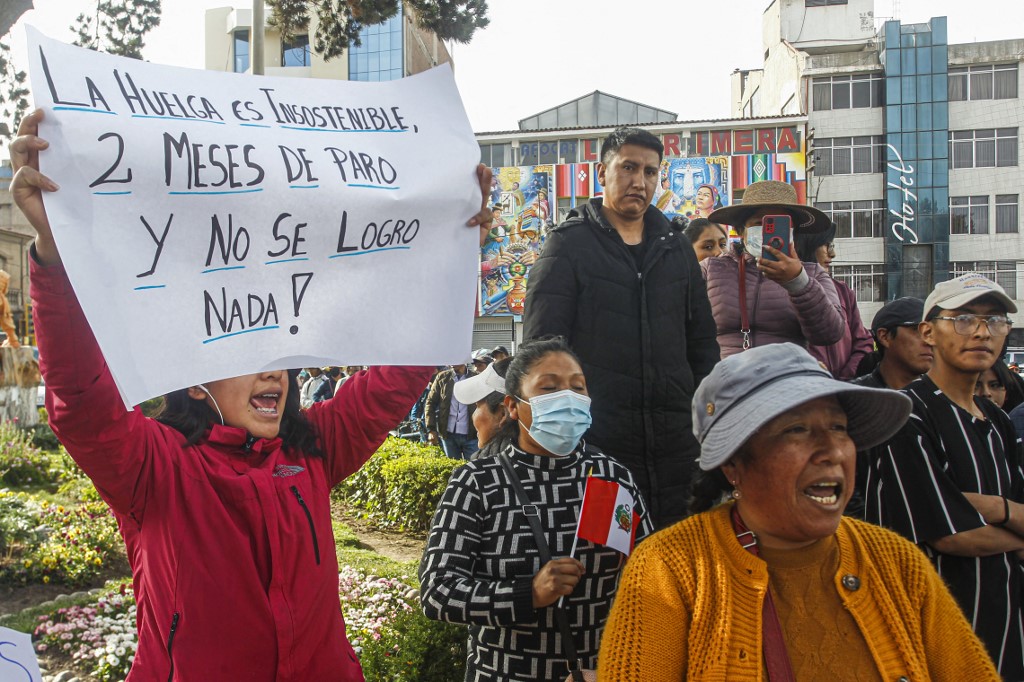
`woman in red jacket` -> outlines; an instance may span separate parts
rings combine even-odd
[[[38,155],[48,144],[36,136],[41,110],[25,118],[10,151],[15,174],[10,192],[38,234],[32,247],[31,281],[42,372],[47,383],[47,410],[55,432],[113,510],[126,545],[137,603],[138,650],[128,680],[363,681],[358,660],[346,639],[338,592],[338,572],[330,514],[329,490],[362,465],[409,410],[432,373],[432,368],[376,367],[350,378],[333,398],[300,413],[294,370],[272,370],[180,389],[166,396],[165,409],[157,419],[146,418],[138,409],[126,413],[117,388],[64,271],[41,196],[58,188],[38,171]],[[483,211],[468,222],[486,234],[490,213]],[[489,170],[478,167],[482,191],[490,186]]]

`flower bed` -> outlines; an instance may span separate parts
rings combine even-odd
[[[118,591],[100,596],[95,603],[58,609],[55,613],[39,617],[39,623],[35,630],[36,649],[40,653],[50,652],[69,657],[76,668],[93,675],[102,682],[120,682],[124,680],[134,659],[137,644],[135,627],[136,605],[131,591],[123,583]]]
[[[71,506],[65,506],[21,492],[0,491],[0,548],[4,549],[0,561],[0,584],[57,583],[80,587],[94,582],[121,550],[122,544],[113,515],[103,502],[94,502]]]

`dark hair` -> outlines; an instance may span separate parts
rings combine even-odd
[[[690,222],[689,218],[681,215],[676,215],[670,220],[670,224],[680,232],[685,232],[686,229]]]
[[[721,502],[724,496],[728,496],[734,488],[721,469],[716,467],[715,469],[708,471],[699,470],[692,480],[688,505],[688,513],[695,514],[709,510]],[[747,457],[747,447],[745,443],[730,459],[741,461]]]
[[[186,388],[174,391],[164,396],[162,406],[155,416],[156,420],[179,431],[186,439],[186,445],[193,445],[200,441],[212,424],[220,423],[220,417],[206,402],[190,398]],[[325,456],[318,443],[318,436],[312,424],[301,411],[299,391],[294,389],[298,369],[287,370],[289,389],[287,393],[279,434],[285,449],[291,448],[302,451],[306,455],[317,457]]]
[[[705,230],[710,226],[714,226],[720,229],[724,237],[728,237],[728,234],[720,224],[712,222],[705,218],[698,218],[689,222],[683,231],[685,235],[692,244],[696,244]]]
[[[809,234],[802,232],[794,233],[794,244],[799,259],[803,262],[816,263],[816,252],[819,247],[827,245],[833,242],[836,234],[836,227],[834,223],[830,223],[830,226],[825,230],[819,233]]]
[[[1002,407],[1003,411],[1008,413],[1015,407],[1024,402],[1024,387],[1022,387],[1020,379],[1010,370],[1002,357],[995,362],[991,368],[998,380],[1006,391],[1006,397]]]
[[[515,356],[509,359],[509,363],[505,374],[506,386],[506,394],[516,399],[521,395],[523,381],[537,363],[547,356],[553,353],[565,353],[581,365],[578,356],[573,352],[565,338],[561,336],[549,336],[532,340],[519,346]],[[495,436],[509,439],[513,442],[517,442],[519,433],[519,424],[517,420],[509,420]]]
[[[618,152],[623,145],[630,144],[650,149],[658,153],[659,163],[664,157],[664,146],[658,138],[647,130],[634,127],[622,127],[617,129],[604,139],[600,152],[601,163],[608,164],[610,156]]]

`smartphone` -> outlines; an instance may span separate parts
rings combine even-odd
[[[789,215],[767,215],[762,218],[762,258],[773,261],[779,260],[765,248],[769,246],[789,255],[792,234],[792,221]]]

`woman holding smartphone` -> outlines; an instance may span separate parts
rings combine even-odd
[[[759,346],[788,342],[803,346],[833,344],[842,338],[845,321],[838,295],[827,272],[815,263],[802,263],[797,256],[787,221],[793,233],[823,231],[832,224],[827,216],[815,208],[799,204],[796,189],[781,181],[760,181],[746,187],[742,204],[717,209],[707,218],[712,222],[734,226],[743,239],[722,257],[705,259],[701,264],[715,321],[722,358]],[[763,238],[766,229],[772,231],[769,235],[781,238],[781,250],[772,246]]]

